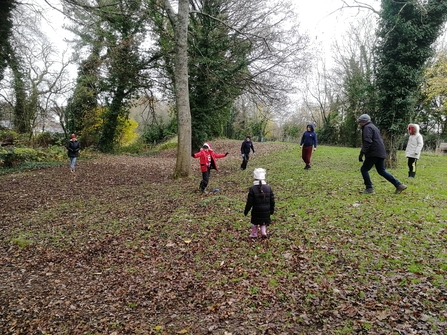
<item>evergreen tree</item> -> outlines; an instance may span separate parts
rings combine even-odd
[[[390,154],[389,158],[392,166],[396,164],[395,147],[396,138],[404,131],[415,106],[416,98],[416,93],[421,83],[425,63],[432,54],[432,45],[439,35],[447,16],[447,0],[429,0],[423,3],[415,0],[382,0],[382,8],[378,31],[379,41],[376,52],[376,85],[378,97],[378,103],[376,112],[373,116],[376,124],[381,130]]]

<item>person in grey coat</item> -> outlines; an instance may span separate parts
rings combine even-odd
[[[367,194],[375,193],[372,182],[370,178],[369,171],[374,166],[376,167],[377,173],[395,186],[395,194],[399,194],[408,187],[402,183],[387,171],[386,172],[385,165],[386,151],[384,143],[379,130],[371,121],[369,114],[362,114],[357,120],[361,127],[362,133],[362,146],[358,161],[363,162],[361,169],[360,169],[364,182],[366,188],[360,193]],[[366,160],[362,160],[364,156]]]

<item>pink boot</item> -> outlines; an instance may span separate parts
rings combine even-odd
[[[252,238],[257,238],[258,228],[256,225],[252,225],[252,232],[250,236]]]
[[[267,238],[266,225],[261,225],[261,237],[263,238]]]

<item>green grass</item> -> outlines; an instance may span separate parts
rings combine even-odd
[[[214,328],[216,334],[227,332],[239,333],[243,324],[248,334],[288,333],[292,334],[397,334],[400,329],[412,329],[416,333],[429,330],[433,335],[447,332],[445,298],[447,292],[447,156],[424,153],[418,163],[416,179],[407,179],[406,158],[399,152],[399,169],[388,169],[397,178],[409,186],[402,194],[394,195],[394,187],[373,170],[370,171],[376,194],[358,194],[364,188],[357,149],[320,146],[313,156],[313,167],[306,171],[297,144],[288,144],[281,150],[272,150],[268,155],[259,154],[249,162],[249,170],[238,171],[236,160],[220,161],[221,172],[212,172],[210,189],[218,187],[220,193],[203,196],[196,191],[200,176],[196,170],[192,178],[180,182],[167,182],[164,185],[144,184],[114,186],[113,189],[103,189],[104,195],[83,193],[83,196],[72,201],[62,201],[51,208],[37,212],[9,230],[10,241],[25,250],[35,245],[45,249],[47,254],[57,254],[62,259],[60,264],[83,264],[102,274],[100,285],[106,291],[114,293],[132,286],[131,300],[122,299],[113,303],[143,320],[138,328],[170,334],[190,328],[189,334],[203,334]],[[277,206],[272,225],[268,228],[270,239],[251,241],[249,217],[243,216],[247,190],[252,185],[252,170],[257,166],[267,169],[267,180],[274,190]],[[97,321],[111,332],[122,327],[131,332],[123,319]],[[84,285],[90,288],[89,295],[94,296],[96,277],[86,275]],[[94,333],[93,321],[82,329]],[[109,275],[111,284],[121,283],[106,290]],[[121,201],[112,201],[118,194]],[[125,321],[134,317],[126,314]]]

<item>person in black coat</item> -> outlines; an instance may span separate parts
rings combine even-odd
[[[271,220],[270,216],[274,214],[275,206],[275,200],[273,190],[265,181],[266,170],[262,168],[256,168],[254,171],[254,185],[250,187],[244,212],[245,217],[251,210],[251,216],[252,232],[250,237],[255,239],[258,235],[258,228],[260,227],[262,239],[267,237],[267,226],[271,224]]]
[[[246,136],[246,139],[242,142],[241,149],[242,160],[241,167],[240,165],[241,170],[245,170],[247,167],[248,162],[249,160],[250,150],[254,151],[253,152],[254,155],[255,153],[255,152],[252,141],[250,136]]]
[[[399,194],[408,187],[403,184],[392,175],[386,171],[385,167],[386,149],[379,130],[371,121],[369,114],[362,114],[357,120],[361,127],[362,131],[362,148],[359,157],[359,161],[363,163],[361,169],[360,169],[364,182],[366,188],[360,193],[367,194],[375,193],[372,182],[370,178],[369,171],[374,165],[376,167],[377,173],[395,186],[395,194]],[[363,156],[365,156],[365,160],[363,161]]]
[[[67,150],[68,157],[70,158],[70,169],[73,174],[75,172],[75,168],[76,160],[79,155],[80,147],[80,143],[77,139],[75,134],[72,134],[70,140],[68,141],[66,146]]]

